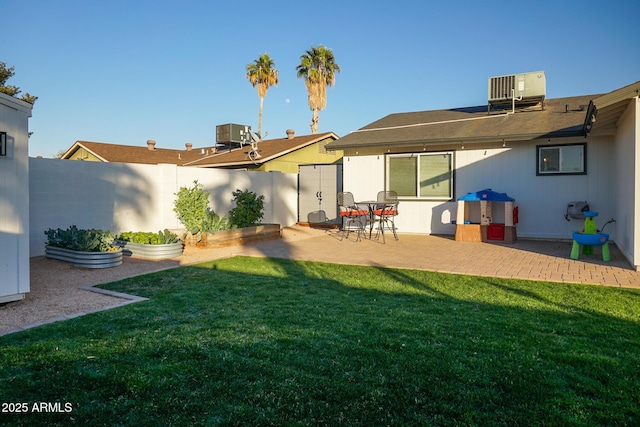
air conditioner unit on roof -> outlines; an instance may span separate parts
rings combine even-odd
[[[526,105],[533,105],[544,102],[546,95],[546,79],[544,71],[539,71],[520,74],[490,77],[488,83],[488,101],[491,106],[511,104],[515,101],[515,104],[519,106]]]
[[[235,124],[216,125],[216,143],[228,145],[231,144],[245,144],[250,142],[249,133],[252,127],[245,125]]]

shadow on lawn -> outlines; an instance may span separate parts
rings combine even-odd
[[[146,420],[158,416],[177,425],[188,420],[175,418],[187,413],[191,423],[238,424],[411,425],[631,425],[639,421],[637,368],[639,361],[638,292],[602,287],[552,284],[449,275],[422,271],[304,262],[270,258],[237,257],[131,278],[105,287],[152,298],[147,302],[17,334],[0,341],[16,348],[16,367],[0,377],[12,399],[53,399],[62,395],[80,400],[73,418],[86,421],[102,410],[128,414],[133,419]],[[28,360],[32,351],[39,356],[46,345],[55,346],[70,359],[64,363]],[[16,369],[24,364],[29,372],[46,372],[24,386]],[[611,302],[620,297],[627,306],[623,317]],[[86,354],[94,354],[103,344],[105,349],[97,360],[86,361]],[[81,348],[69,352],[65,347],[76,341]],[[119,382],[116,390],[111,390],[115,377]],[[589,300],[599,304],[589,310]]]

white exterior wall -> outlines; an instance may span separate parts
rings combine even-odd
[[[582,222],[575,220],[567,222],[564,217],[568,201],[587,200],[592,210],[599,212],[597,223],[601,228],[607,220],[616,217],[614,174],[613,142],[611,138],[593,139],[587,142],[587,175],[536,176],[536,146],[544,143],[523,142],[509,143],[506,148],[477,149],[472,146],[464,150],[457,150],[454,155],[455,173],[454,177],[455,199],[471,192],[489,188],[497,192],[505,193],[516,199],[515,205],[519,207],[519,221],[517,231],[519,237],[540,238],[570,239],[572,231],[582,229]],[[396,224],[400,232],[436,234],[455,234],[455,227],[450,222],[456,218],[457,202],[401,201]],[[374,156],[345,156],[344,161],[344,190],[353,192],[356,200],[375,199],[377,192],[384,189],[385,166],[384,155]],[[504,209],[494,205],[495,222],[504,221]],[[616,226],[609,224],[605,230],[615,240]],[[566,143],[554,139],[553,144]],[[568,142],[581,142],[584,140],[573,140]]]
[[[30,256],[44,255],[45,231],[50,228],[66,228],[72,225],[82,228],[94,228],[113,231],[117,233],[125,231],[153,231],[182,228],[173,211],[175,196],[180,187],[191,187],[196,179],[203,186],[203,190],[210,193],[210,207],[220,215],[227,215],[230,209],[234,207],[232,191],[247,189],[265,197],[264,223],[275,223],[287,226],[294,224],[297,218],[297,175],[277,172],[258,172],[180,167],[173,165],[151,165],[116,163],[84,162],[80,161],[31,158],[30,163],[31,184],[26,194],[30,193],[31,201],[30,216],[31,220],[30,229],[31,233]]]
[[[0,157],[0,302],[22,299],[25,293],[30,291],[29,256],[29,186],[28,141],[28,119],[31,115],[31,105],[4,94],[0,93],[0,131],[7,133],[7,155]]]
[[[630,101],[629,107],[619,120],[615,144],[615,188],[617,195],[616,201],[618,238],[615,243],[632,265],[640,266],[640,240],[638,235],[640,230],[640,171],[638,167],[640,159],[640,107],[640,100],[636,97]]]

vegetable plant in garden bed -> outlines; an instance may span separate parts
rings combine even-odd
[[[259,221],[263,218],[264,202],[264,196],[259,196],[253,192],[237,190],[233,192],[235,206],[229,213],[228,217],[218,215],[209,206],[209,193],[203,191],[202,185],[195,181],[191,188],[181,187],[177,194],[177,198],[174,203],[174,211],[187,230],[183,239],[187,245],[203,247],[213,247],[237,245],[255,241],[280,238],[280,226],[276,224],[260,224]]]
[[[186,244],[197,246],[206,246],[207,234],[214,233],[219,230],[225,230],[231,228],[225,216],[221,217],[209,207],[209,193],[203,191],[203,186],[196,180],[191,188],[181,187],[175,195],[177,197],[174,203],[174,211],[180,221],[186,227],[187,233],[182,237]]]
[[[263,219],[264,203],[264,195],[257,196],[257,194],[248,190],[243,191],[237,190],[232,193],[236,206],[229,212],[230,222],[233,228],[238,227],[236,228],[250,227],[258,225],[259,221]]]
[[[59,228],[55,229],[48,229],[45,233],[47,240],[45,248],[45,256],[48,258],[72,263],[75,266],[87,268],[105,268],[117,266],[122,264],[122,249],[114,244],[115,236],[111,231],[105,231],[97,229],[78,229],[74,224],[65,230]]]
[[[124,255],[155,259],[162,259],[178,257],[183,253],[183,243],[175,233],[166,229],[157,233],[149,232],[125,232],[120,234],[115,242],[122,248]]]
[[[264,205],[264,197],[248,190],[242,191],[238,189],[231,194],[234,196],[233,202],[237,205],[229,211],[229,221],[231,229],[219,231],[214,234],[207,237],[206,246],[212,246],[216,247],[225,246],[240,245],[253,242],[280,238],[280,224],[259,224],[263,217]]]

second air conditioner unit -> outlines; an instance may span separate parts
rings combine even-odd
[[[507,105],[514,103],[519,106],[528,105],[533,105],[544,102],[546,95],[546,77],[544,71],[526,73],[500,76],[490,77],[488,81],[488,101],[490,106]]]

